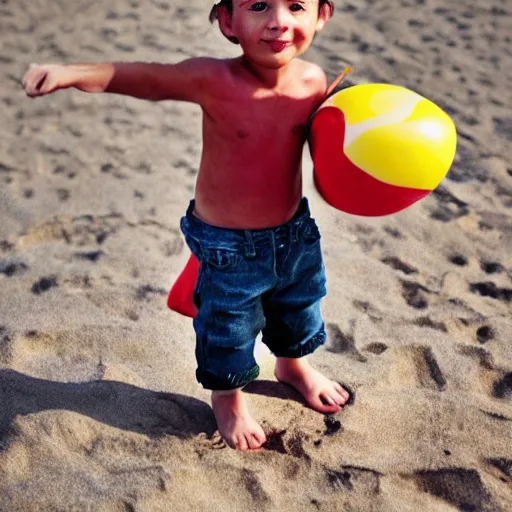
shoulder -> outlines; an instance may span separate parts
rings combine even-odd
[[[208,92],[206,96],[210,99],[232,95],[234,90],[238,88],[240,84],[240,78],[239,65],[236,59],[201,58],[202,64],[205,68],[204,72],[205,84]]]
[[[185,72],[207,81],[222,76],[222,73],[228,66],[226,61],[222,59],[218,59],[207,57],[192,57],[181,62],[176,66]]]
[[[324,93],[327,87],[327,79],[325,73],[322,68],[318,65],[314,63],[302,60],[298,60],[299,72],[301,77],[304,84],[312,87],[318,89],[318,91]]]
[[[166,65],[167,73],[163,74],[161,78],[166,81],[168,88],[171,93],[176,89],[181,90],[181,94],[170,95],[170,99],[182,99],[194,102],[203,105],[214,90],[225,85],[229,77],[229,61],[224,59],[218,59],[207,57],[194,57],[182,61],[176,64]]]
[[[222,80],[228,79],[233,73],[233,64],[234,59],[225,59],[206,57],[197,57],[189,59],[189,62],[198,69],[199,69],[204,76],[212,78],[216,78]]]

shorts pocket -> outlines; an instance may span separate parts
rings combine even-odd
[[[200,240],[186,232],[185,236],[185,240],[192,253],[193,253],[201,264],[214,269],[226,271],[235,267],[238,263],[239,259],[239,252],[234,248],[224,246],[224,247],[219,246],[220,244]]]
[[[308,245],[312,245],[319,241],[321,237],[320,231],[319,230],[314,219],[309,217],[305,222],[301,238],[304,243]]]
[[[203,263],[212,268],[219,270],[226,271],[235,268],[239,260],[239,256],[237,252],[224,249],[207,248],[202,250],[202,259]]]

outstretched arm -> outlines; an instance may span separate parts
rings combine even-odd
[[[86,92],[94,93],[105,92],[121,94],[154,101],[168,99],[197,102],[201,103],[208,88],[207,83],[212,68],[211,59],[203,58],[187,59],[177,64],[165,64],[134,62],[130,63],[115,63],[64,65],[48,64],[33,66],[28,70],[23,79],[23,85],[28,95],[33,97],[48,94],[60,89],[73,87]]]

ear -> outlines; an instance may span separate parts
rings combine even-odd
[[[232,14],[224,4],[218,4],[217,7],[217,17],[220,29],[223,35],[232,42],[236,44],[240,44],[238,40],[235,36],[232,27]]]
[[[332,14],[332,10],[329,5],[328,3],[325,3],[320,6],[318,16],[316,27],[316,32],[318,32],[322,30],[327,22],[330,18]]]

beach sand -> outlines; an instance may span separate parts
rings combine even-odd
[[[504,0],[416,0],[336,2],[337,12],[305,56],[323,67],[331,80],[348,64],[354,70],[345,83],[387,82],[411,88],[437,103],[454,119],[458,132],[458,152],[451,172],[434,193],[405,211],[382,218],[355,217],[334,210],[322,200],[312,185],[312,166],[307,149],[304,153],[304,189],[321,230],[329,290],[322,306],[330,339],[310,359],[319,370],[352,389],[356,399],[338,414],[326,417],[306,408],[299,395],[273,378],[273,356],[258,345],[261,377],[245,390],[251,408],[271,439],[263,451],[240,454],[219,442],[208,393],[195,382],[194,333],[191,320],[167,310],[165,296],[189,256],[178,223],[193,193],[201,146],[201,113],[197,106],[170,102],[153,103],[112,95],[88,95],[71,89],[33,101],[26,97],[19,82],[30,63],[135,60],[174,62],[190,56],[235,56],[239,52],[207,20],[210,2],[195,0],[106,1],[2,0],[0,12],[0,511],[49,511],[154,512],[161,511],[497,511],[512,510],[512,87],[512,7]]]

